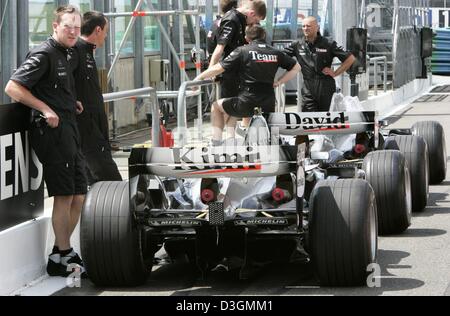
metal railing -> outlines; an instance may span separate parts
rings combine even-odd
[[[378,96],[378,63],[382,61],[384,66],[383,75],[383,82],[384,92],[387,92],[387,57],[385,56],[378,56],[380,57],[376,57],[370,58],[370,64],[374,63],[374,94]]]
[[[158,103],[157,98],[157,92],[155,88],[150,87],[138,89],[105,94],[103,95],[105,103],[135,98],[147,98],[151,100],[150,107],[152,108],[147,112],[152,113],[152,142],[154,147],[158,147],[160,142],[159,135],[160,137],[160,115]],[[113,139],[116,139],[117,133],[117,124],[113,124]]]
[[[186,102],[187,88],[208,86],[213,85],[218,83],[213,80],[204,80],[202,81],[188,81],[183,83],[180,88],[178,94],[177,126],[177,130],[176,141],[179,146],[185,146],[187,143],[187,121]],[[199,115],[197,123],[198,129],[199,137],[201,140],[201,133],[203,122],[203,110],[200,105],[199,109]]]

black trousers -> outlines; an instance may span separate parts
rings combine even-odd
[[[81,137],[81,145],[82,151],[86,158],[87,168],[86,168],[89,186],[97,182],[102,181],[123,181],[117,166],[112,157],[111,148],[109,141],[109,134],[107,118],[105,112],[85,112],[77,117],[78,126]]]
[[[302,91],[303,108],[303,112],[328,112],[330,108],[333,96],[336,91],[336,83],[334,79],[330,77],[331,78],[317,79],[305,79]]]

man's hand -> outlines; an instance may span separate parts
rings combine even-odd
[[[83,113],[84,112],[84,108],[81,102],[79,101],[77,101],[76,107],[76,111],[77,115],[79,115]]]
[[[322,72],[322,73],[331,77],[334,78],[337,76],[335,72],[336,71],[334,71],[330,68],[327,67],[323,69]]]
[[[43,116],[44,116],[48,125],[52,128],[57,128],[59,125],[59,118],[55,112],[50,109],[43,112]]]

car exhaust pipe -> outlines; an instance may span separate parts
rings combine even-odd
[[[272,197],[275,202],[279,203],[290,200],[292,197],[288,190],[284,190],[280,188],[275,188],[272,192]]]
[[[201,192],[201,199],[204,204],[206,204],[206,205],[216,201],[216,195],[214,191],[210,189],[203,189]]]

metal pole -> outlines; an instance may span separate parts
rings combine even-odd
[[[118,61],[119,60],[121,51],[133,27],[136,20],[136,16],[132,16],[132,17],[128,25],[119,47],[118,51],[117,51],[108,74],[107,80],[109,81],[111,77],[114,72],[115,66]],[[138,11],[142,4],[144,0],[139,0],[136,6],[135,11]]]
[[[183,83],[180,87],[178,94],[177,129],[177,140],[181,143],[178,145],[182,146],[186,145],[187,133],[187,126],[186,103],[186,92],[187,88],[194,87],[198,87],[210,85],[215,84],[213,80],[204,80],[202,81],[187,81]]]
[[[205,7],[206,12],[205,13],[205,26],[206,30],[210,30],[212,26],[214,18],[213,7],[213,1],[206,1]]]
[[[201,129],[203,125],[203,120],[202,97],[202,93],[200,93],[198,97],[198,118],[197,120],[198,138],[200,142],[202,139],[202,134]],[[195,40],[196,52],[200,52],[201,47],[200,46],[200,16],[196,14],[195,19]],[[199,54],[197,54],[196,67],[196,71],[197,77],[201,72],[201,59]],[[196,8],[199,13],[200,10],[200,4],[199,0],[196,0]]]
[[[384,74],[383,76],[384,80],[383,78],[384,91],[386,94],[387,90],[387,58],[388,57],[384,56]]]
[[[291,21],[291,39],[297,39],[298,35],[298,5],[299,1],[297,0],[292,0],[292,4]]]
[[[116,101],[125,100],[133,97],[150,98],[153,106],[151,110],[152,112],[152,143],[154,147],[159,147],[160,141],[159,142],[160,128],[160,116],[158,104],[157,99],[157,93],[155,88],[150,87],[138,89],[105,94],[103,95],[105,103]]]
[[[107,17],[115,18],[120,17],[127,17],[131,16],[134,17],[157,16],[161,17],[162,16],[179,15],[183,16],[184,15],[200,15],[199,11],[191,10],[183,10],[185,11],[178,10],[156,11],[158,10],[146,11],[139,11],[137,10],[133,12],[110,13],[108,13],[103,14]]]
[[[376,58],[374,61],[374,93],[376,97],[378,94],[378,61]]]
[[[266,20],[267,40],[268,43],[271,44],[273,38],[274,32],[274,27],[273,23],[274,19],[274,1],[272,0],[266,0],[267,8],[268,8],[267,13]]]
[[[156,20],[160,28],[161,33],[166,41],[172,54],[176,61],[178,66],[180,66],[181,62],[177,52],[170,39],[170,37],[166,30],[161,21],[161,17],[160,16],[156,16]],[[151,0],[147,0],[147,4],[152,11],[154,8],[151,2]],[[187,81],[189,78],[187,75],[186,71],[184,71],[184,79],[185,77]]]
[[[184,31],[184,26],[183,15],[178,15],[179,21],[179,35],[180,55],[180,82],[181,84],[185,82],[185,70],[186,66],[185,57],[185,52]],[[184,11],[183,1],[182,0],[178,0],[178,4],[179,8],[180,11]]]

